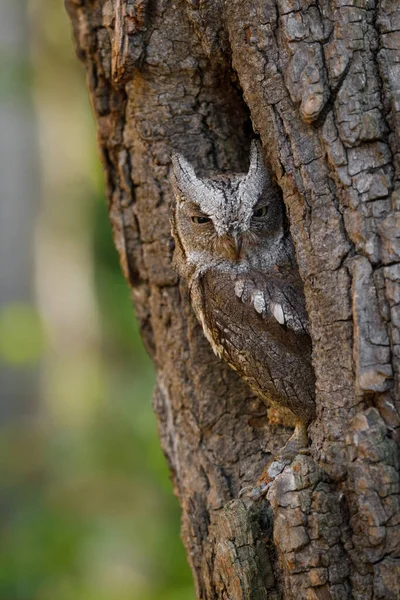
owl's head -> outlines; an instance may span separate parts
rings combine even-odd
[[[266,167],[259,142],[253,140],[251,147],[250,164],[247,174],[222,175],[211,178],[199,178],[189,162],[180,154],[172,154],[172,182],[174,194],[174,201],[171,212],[172,229],[176,244],[175,261],[183,275],[185,270],[183,263],[190,266],[233,263],[237,265],[251,260],[259,250],[266,253],[278,244],[283,235],[283,205]]]

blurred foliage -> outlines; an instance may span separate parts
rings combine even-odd
[[[11,364],[24,364],[37,361],[42,354],[45,346],[45,335],[42,323],[38,311],[34,307],[27,304],[19,303],[4,304],[0,309],[0,357],[5,361]]]
[[[173,496],[165,462],[160,450],[150,400],[153,377],[152,366],[142,346],[129,297],[128,287],[122,278],[108,223],[104,199],[97,203],[92,223],[97,289],[103,326],[103,367],[105,371],[102,403],[80,429],[39,420],[36,428],[25,423],[4,432],[0,441],[0,454],[3,458],[0,473],[7,499],[7,518],[3,524],[0,546],[0,598],[12,600],[88,600],[189,600],[193,597],[191,578],[178,534],[179,509]]]
[[[22,59],[18,56],[4,55],[3,52],[0,56],[0,97],[3,101],[9,99],[13,101],[23,102],[29,92],[29,88],[32,82],[32,66],[30,62]]]
[[[151,402],[154,374],[152,365],[143,348],[134,314],[127,283],[123,280],[108,221],[106,202],[100,190],[93,126],[82,69],[73,55],[69,24],[61,3],[50,0],[32,0],[29,13],[34,47],[28,83],[32,75],[40,127],[50,127],[50,136],[59,139],[52,123],[66,126],[77,121],[75,143],[69,146],[65,135],[57,146],[42,143],[42,207],[39,221],[48,227],[51,244],[45,247],[43,271],[53,277],[51,288],[58,314],[46,313],[47,289],[38,279],[39,294],[45,298],[40,317],[37,308],[17,301],[0,311],[0,361],[11,363],[17,378],[20,364],[36,360],[43,374],[41,411],[2,424],[0,439],[0,529],[0,598],[6,600],[192,600],[194,596],[191,576],[179,534],[179,510],[160,448]],[[87,310],[79,306],[79,285],[60,287],[65,280],[79,282],[83,273],[92,303]],[[80,332],[86,314],[97,313],[88,335]],[[40,241],[46,238],[44,225],[39,231]],[[81,311],[77,326],[73,319]]]

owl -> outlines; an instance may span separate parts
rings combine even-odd
[[[180,275],[187,280],[191,304],[205,334],[215,353],[232,367],[268,405],[276,408],[295,425],[294,433],[283,450],[267,467],[259,482],[267,484],[296,454],[299,449],[307,445],[307,426],[315,414],[315,382],[311,359],[312,348],[309,333],[303,286],[298,271],[293,244],[286,222],[283,202],[264,162],[260,143],[252,141],[248,173],[216,175],[210,178],[200,178],[186,159],[177,153],[172,156],[172,184],[174,195],[171,211],[172,234],[175,240],[174,263]]]

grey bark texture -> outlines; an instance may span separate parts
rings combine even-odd
[[[182,533],[199,600],[286,599],[399,599],[400,593],[399,411],[400,401],[400,9],[396,0],[229,0],[66,0],[80,56],[86,65],[106,176],[110,217],[124,272],[130,284],[145,343],[157,367],[157,387],[154,398],[161,440],[182,509]],[[172,243],[167,210],[172,191],[168,179],[171,149],[180,151],[199,171],[246,171],[250,137],[258,132],[272,171],[283,194],[304,287],[311,326],[316,387],[317,417],[310,427],[311,455],[299,457],[275,481],[265,501],[238,500],[239,489],[254,482],[273,451],[281,447],[291,432],[267,419],[266,408],[229,367],[214,356],[189,307],[186,289],[171,267]]]

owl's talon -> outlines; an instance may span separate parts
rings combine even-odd
[[[310,450],[307,446],[307,431],[306,426],[303,422],[298,422],[292,435],[285,446],[268,462],[261,475],[254,486],[246,486],[239,491],[239,498],[247,497],[253,500],[258,500],[267,493],[276,477],[282,473],[286,466],[290,465],[298,454],[305,455],[310,455]]]
[[[247,497],[253,500],[258,500],[265,496],[267,492],[272,484],[272,482],[267,482],[259,484],[253,487],[251,486],[246,486],[240,490],[239,494],[239,498]]]
[[[266,480],[269,481],[273,480],[280,474],[281,474],[285,467],[290,464],[291,460],[287,458],[283,459],[281,457],[277,457],[268,463],[261,476],[259,479],[259,483]]]
[[[251,492],[251,486],[246,486],[240,489],[238,496],[239,498],[240,499],[248,495],[249,492]]]
[[[275,459],[269,462],[265,468],[262,474],[254,486],[246,486],[239,491],[239,498],[246,497],[254,500],[258,500],[266,494],[270,488],[274,480],[284,469],[291,461],[286,459],[280,460]]]
[[[298,422],[293,433],[284,448],[269,461],[258,480],[253,488],[248,487],[241,489],[240,497],[245,495],[253,499],[258,499],[265,495],[271,486],[276,477],[282,473],[286,466],[290,465],[298,454],[306,455],[310,454],[310,450],[307,446],[307,430],[304,423]]]
[[[249,491],[248,497],[254,500],[258,500],[263,497],[265,496],[272,484],[272,482],[268,482],[270,483],[265,483],[261,485],[258,485],[253,488]]]

